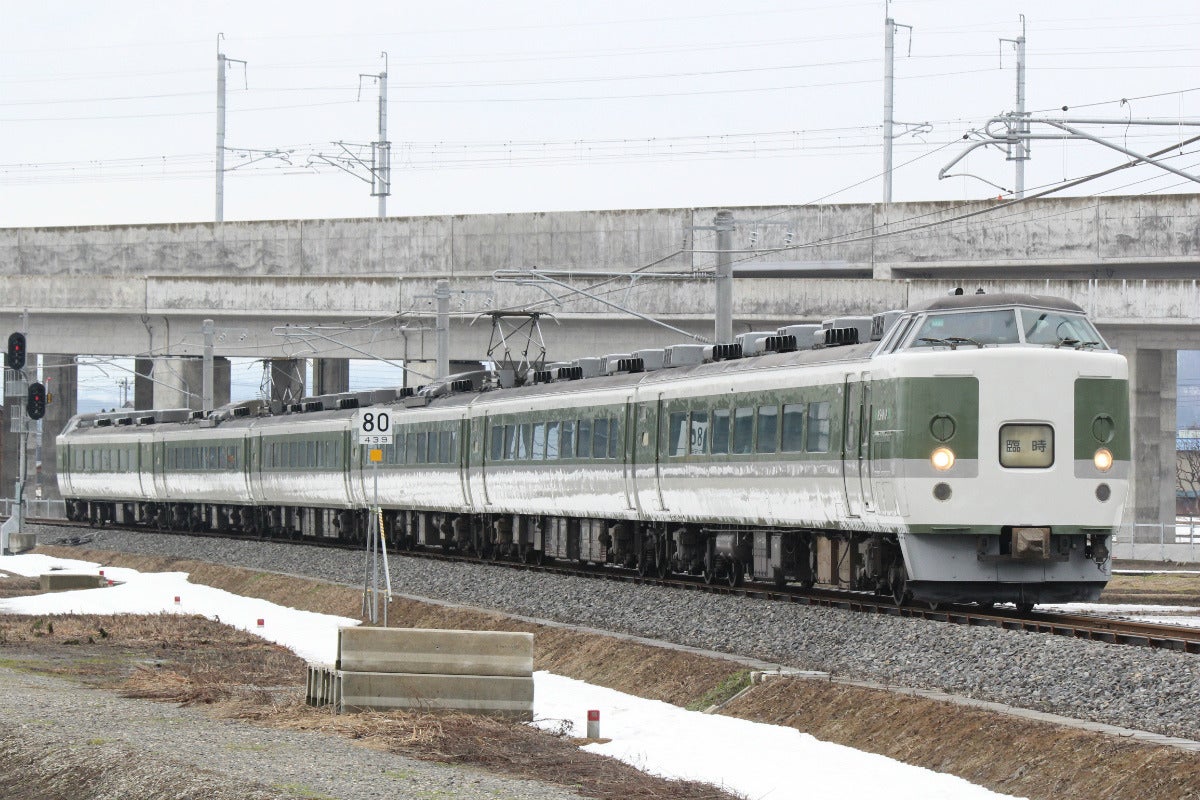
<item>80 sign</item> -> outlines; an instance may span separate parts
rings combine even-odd
[[[392,444],[394,440],[390,417],[388,411],[374,410],[360,410],[355,417],[355,426],[358,433],[358,442],[362,444],[375,445]]]

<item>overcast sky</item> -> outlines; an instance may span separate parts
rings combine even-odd
[[[611,208],[874,202],[880,199],[884,3],[830,0],[686,0],[583,2],[556,0],[313,3],[309,2],[0,2],[0,227],[200,221],[214,219],[217,50],[248,63],[228,65],[225,219],[373,217],[378,209],[367,183],[322,159],[366,152],[355,146],[377,139],[378,83],[362,75],[388,71],[388,133],[395,161],[389,215]],[[895,118],[932,127],[896,140],[894,200],[989,198],[1001,190],[971,177],[937,181],[937,172],[962,150],[964,133],[1015,105],[1016,60],[1012,46],[1026,14],[1029,111],[1067,116],[1200,118],[1200,5],[1193,0],[1060,0],[1022,5],[951,0],[896,0],[890,7],[895,21],[914,27],[897,34]],[[1122,162],[1124,157],[1089,142],[1034,144],[1026,181],[1031,190]],[[1141,167],[1074,193],[1191,191],[1183,179]],[[1115,127],[1094,131],[1145,152],[1188,136],[1188,129]],[[995,150],[975,152],[961,167],[1003,188],[1013,187],[1012,166]],[[1171,161],[1184,168],[1200,161],[1193,144]]]

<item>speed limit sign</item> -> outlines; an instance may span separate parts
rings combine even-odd
[[[389,411],[368,408],[358,411],[355,417],[355,427],[358,433],[358,443],[365,445],[376,445],[393,444],[394,438]]]

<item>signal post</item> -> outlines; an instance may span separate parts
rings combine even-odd
[[[5,360],[5,398],[24,398],[24,404],[12,404],[9,432],[19,434],[19,464],[14,490],[14,500],[10,517],[0,528],[0,553],[10,553],[12,536],[22,534],[24,482],[27,470],[27,454],[28,434],[45,415],[47,399],[45,386],[37,381],[29,382],[26,369],[26,336],[20,332],[14,332],[8,338]]]

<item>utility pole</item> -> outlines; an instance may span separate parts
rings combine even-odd
[[[1014,161],[1015,177],[1015,199],[1023,199],[1025,192],[1025,163],[1028,159],[1029,125],[1026,110],[1026,88],[1025,84],[1026,54],[1025,19],[1023,13],[1020,17],[1022,25],[1022,33],[1016,40],[1001,38],[1001,43],[1008,42],[1013,44],[1017,53],[1016,72],[1016,126],[1015,135],[1009,145],[1007,159]]]
[[[245,69],[247,62],[240,60],[227,58],[220,50],[220,43],[224,33],[219,33],[217,41],[217,119],[216,142],[216,164],[215,221],[223,222],[223,200],[225,161],[225,152],[226,70],[227,62],[241,63]]]
[[[214,321],[206,318],[202,323],[202,330],[204,339],[202,373],[202,410],[206,413],[212,411],[214,406],[214,376],[213,369]]]
[[[362,78],[375,78],[379,84],[378,113],[378,140],[372,143],[372,161],[371,170],[372,196],[378,197],[378,218],[386,218],[386,201],[390,191],[390,143],[387,138],[387,54],[385,50],[380,54],[386,64],[380,74],[360,74],[360,96]]]
[[[716,274],[715,329],[714,340],[718,343],[728,343],[733,341],[732,305],[733,301],[732,236],[735,227],[732,211],[722,209],[717,212],[714,222],[716,233]]]
[[[436,343],[436,367],[435,378],[440,379],[445,378],[449,373],[449,308],[450,292],[448,280],[442,279],[437,281],[435,289],[436,311],[435,339]]]
[[[888,203],[892,202],[892,187],[894,127],[894,42],[896,28],[908,28],[911,33],[912,26],[898,24],[891,17],[885,2],[884,83],[883,149],[884,153],[883,174],[884,183],[883,202]],[[909,44],[911,51],[911,34]]]

